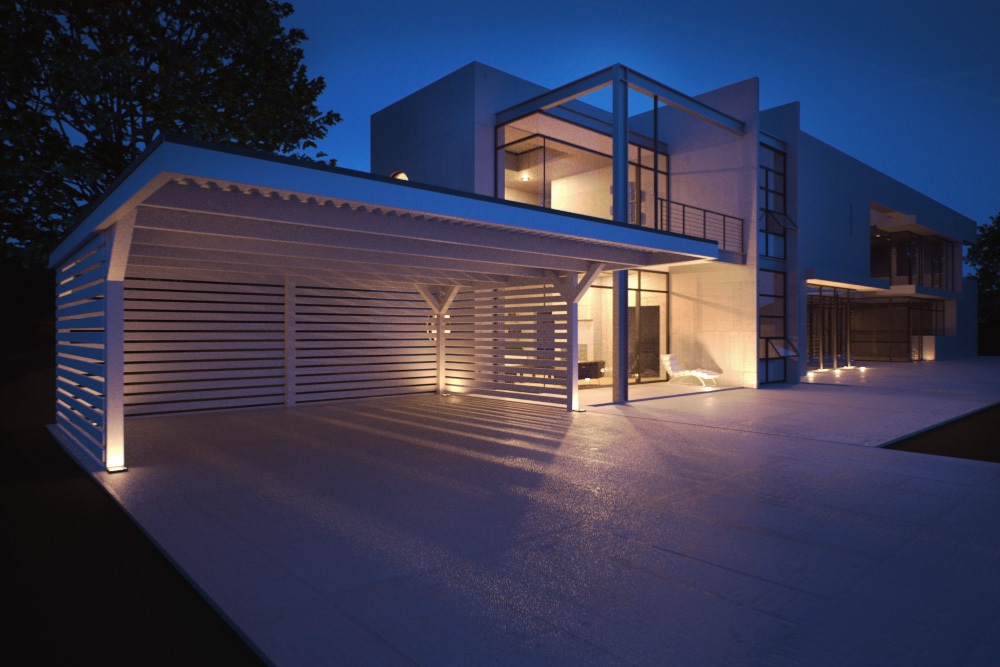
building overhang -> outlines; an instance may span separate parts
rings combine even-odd
[[[848,289],[863,292],[874,292],[889,289],[889,281],[841,271],[833,271],[826,269],[807,268],[802,272],[808,286],[826,287]]]
[[[127,262],[130,276],[147,271],[208,274],[230,279],[276,276],[380,284],[488,285],[538,282],[553,276],[587,272],[600,265],[603,270],[620,270],[683,261],[719,259],[717,243],[577,215],[372,176],[368,174],[177,138],[160,139],[119,179],[52,253],[49,264],[56,267],[96,234],[121,222],[133,226]]]

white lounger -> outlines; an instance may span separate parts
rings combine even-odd
[[[665,354],[661,356],[661,362],[670,379],[667,383],[672,383],[676,382],[680,384],[684,378],[695,378],[704,386],[708,386],[709,381],[712,386],[716,386],[716,378],[722,373],[704,369],[697,369],[687,370],[683,369],[675,354]]]

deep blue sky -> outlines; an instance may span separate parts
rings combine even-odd
[[[320,103],[343,114],[344,122],[333,128],[323,147],[342,167],[369,170],[369,118],[372,113],[475,59],[550,88],[619,62],[691,95],[754,76],[759,77],[764,108],[798,100],[802,103],[802,129],[927,194],[981,224],[1000,211],[1000,3],[995,0],[868,0],[811,0],[617,1],[507,0],[501,3],[443,0],[437,2],[292,0],[296,11],[287,24],[304,28],[310,38],[305,48],[310,75],[322,75],[329,85]]]

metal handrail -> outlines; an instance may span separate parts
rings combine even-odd
[[[658,202],[659,209],[658,213],[657,228],[665,231],[717,241],[721,250],[744,253],[744,219],[682,203],[661,198]]]

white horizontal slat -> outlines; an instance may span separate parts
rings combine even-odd
[[[125,301],[127,310],[141,310],[165,312],[183,312],[198,311],[252,313],[284,313],[282,304],[264,303],[226,303],[204,302],[185,302],[182,309],[178,307],[173,307],[165,302],[138,298],[132,298],[127,295]]]
[[[279,306],[283,303],[283,294],[272,294],[232,293],[212,291],[171,291],[152,289],[134,289],[126,289],[126,298],[137,300],[157,301],[183,308],[188,304],[194,302],[227,303],[254,303],[273,304]]]
[[[283,334],[284,326],[282,322],[236,322],[220,321],[216,322],[196,321],[163,321],[127,320],[124,327],[126,334],[133,332],[156,332],[160,331],[181,332],[208,332],[214,335],[235,332],[266,332]]]
[[[181,381],[175,378],[165,379],[157,378],[147,382],[134,382],[131,376],[127,378],[126,387],[126,393],[130,395],[157,393],[187,392],[230,389],[239,390],[252,387],[268,387],[283,386],[284,380],[283,375],[273,375],[269,377],[217,377],[186,381]]]
[[[72,374],[82,373],[103,378],[106,369],[103,364],[85,360],[71,358],[58,353],[56,361],[57,365],[57,372],[61,374],[65,371]]]
[[[278,406],[284,404],[283,398],[272,396],[259,396],[255,397],[227,398],[220,399],[197,401],[177,401],[162,403],[150,403],[125,406],[125,416],[133,416],[172,413],[207,411],[231,409],[240,409],[252,407],[261,407]]]
[[[283,323],[283,312],[265,313],[254,312],[244,313],[237,311],[222,312],[200,311],[164,311],[160,310],[146,311],[134,309],[134,304],[127,304],[126,321],[205,322],[224,322],[235,323],[260,322]]]
[[[425,375],[436,371],[436,363],[432,361],[421,363],[349,363],[356,360],[356,357],[345,358],[345,364],[330,364],[315,366],[296,365],[296,376],[300,382],[309,377],[324,376],[333,373],[361,373],[402,372]]]
[[[188,342],[195,346],[199,346],[205,343],[205,332],[169,331],[144,331],[126,330],[126,343],[153,342]],[[258,331],[221,331],[217,330],[208,332],[214,343],[242,341],[279,341],[283,342],[283,338],[280,332],[268,331],[264,332]]]
[[[303,343],[298,346],[297,355],[302,356],[314,356],[318,352],[329,350],[370,349],[386,348],[389,341],[383,340],[353,340],[349,341],[331,341],[320,344]],[[435,348],[435,341],[427,341],[425,345],[418,345],[414,340],[404,341],[406,346],[400,352],[409,354]]]
[[[89,439],[96,444],[100,444],[103,448],[103,416],[100,421],[96,420],[97,425],[77,411],[76,406],[74,401],[62,399],[57,395],[57,405],[56,407],[57,415],[70,424],[85,437]]]
[[[220,341],[191,340],[180,342],[165,341],[153,342],[146,342],[126,341],[126,351],[134,353],[147,352],[163,353],[192,351],[197,352],[213,350],[233,350],[248,351],[283,350],[283,342],[279,340],[255,340],[234,342]]]
[[[234,368],[222,370],[206,370],[202,368],[203,364],[191,364],[196,370],[180,371],[129,372],[125,376],[126,385],[135,386],[142,384],[167,383],[190,381],[223,379],[234,382],[244,378],[282,378],[284,373],[284,365],[276,365],[270,368],[261,368],[256,365],[251,368]]]
[[[57,330],[86,329],[103,330],[105,327],[105,317],[102,315],[91,315],[71,319],[67,318],[62,318],[57,321]]]
[[[283,386],[276,387],[256,387],[234,388],[219,390],[197,390],[178,392],[174,394],[167,392],[156,394],[125,394],[125,405],[136,405],[146,403],[154,403],[167,402],[172,399],[179,401],[184,401],[218,399],[225,399],[229,400],[241,397],[282,396]]]
[[[103,344],[105,339],[105,333],[102,331],[73,331],[57,330],[56,337],[56,341],[62,343],[97,344]]]
[[[420,372],[410,371],[383,371],[366,373],[360,372],[330,374],[319,376],[298,376],[296,387],[297,392],[311,391],[316,387],[331,387],[347,383],[371,385],[375,386],[381,383],[390,384],[412,384],[417,381],[428,382],[436,381],[436,374],[433,368]]]
[[[126,291],[152,289],[165,291],[172,294],[176,294],[184,292],[209,292],[231,294],[266,294],[284,296],[284,285],[275,284],[271,285],[202,281],[194,282],[186,281],[127,278],[124,284]]]
[[[60,367],[57,377],[57,383],[66,383],[72,385],[79,385],[97,394],[101,395],[105,394],[105,379],[101,376],[97,376],[74,372],[71,370]]]
[[[81,357],[88,360],[97,361],[105,361],[105,350],[101,348],[85,347],[81,345],[77,345],[65,343],[57,343],[57,353],[63,355],[70,357]]]
[[[315,305],[313,306],[304,306],[298,309],[296,313],[304,316],[315,315],[360,315],[374,317],[385,315],[408,315],[416,317],[429,317],[433,315],[429,306],[424,308],[414,307],[396,307],[392,308],[374,305],[338,306],[327,306]]]
[[[97,283],[105,279],[105,272],[103,269],[103,264],[97,263],[85,268],[82,272],[71,275],[64,276],[56,287],[56,294],[60,295],[81,290],[84,288]]]
[[[225,360],[260,360],[269,361],[282,359],[281,351],[267,350],[233,350],[150,352],[130,352],[127,345],[125,355],[126,371],[131,370],[129,364],[137,362],[145,363],[160,362],[220,361]]]
[[[84,300],[102,298],[105,294],[105,284],[103,281],[84,288],[64,294],[59,295],[56,300],[57,308],[68,306]]]
[[[228,372],[235,369],[259,369],[264,372],[274,369],[284,369],[283,359],[279,356],[275,356],[269,359],[261,359],[255,355],[251,358],[224,360],[210,357],[203,359],[172,358],[168,360],[158,360],[145,359],[145,355],[133,355],[126,369],[126,376],[130,373],[159,373],[191,371],[221,371]]]
[[[62,263],[57,271],[57,284],[72,276],[80,274],[89,270],[93,267],[104,263],[107,259],[106,246],[102,235],[96,236],[79,250],[68,260]]]
[[[427,331],[405,331],[374,329],[367,331],[353,329],[345,331],[340,330],[323,332],[313,331],[300,333],[297,338],[300,346],[307,346],[320,345],[327,342],[367,340],[378,341],[419,341],[424,340],[433,342],[433,335],[429,335]]]
[[[69,318],[87,315],[104,316],[105,310],[105,303],[103,299],[99,299],[71,305],[58,307],[56,312],[57,320],[62,322]]]
[[[103,460],[103,433],[92,425],[62,406],[57,405],[56,414],[56,424],[75,441],[100,460]]]

